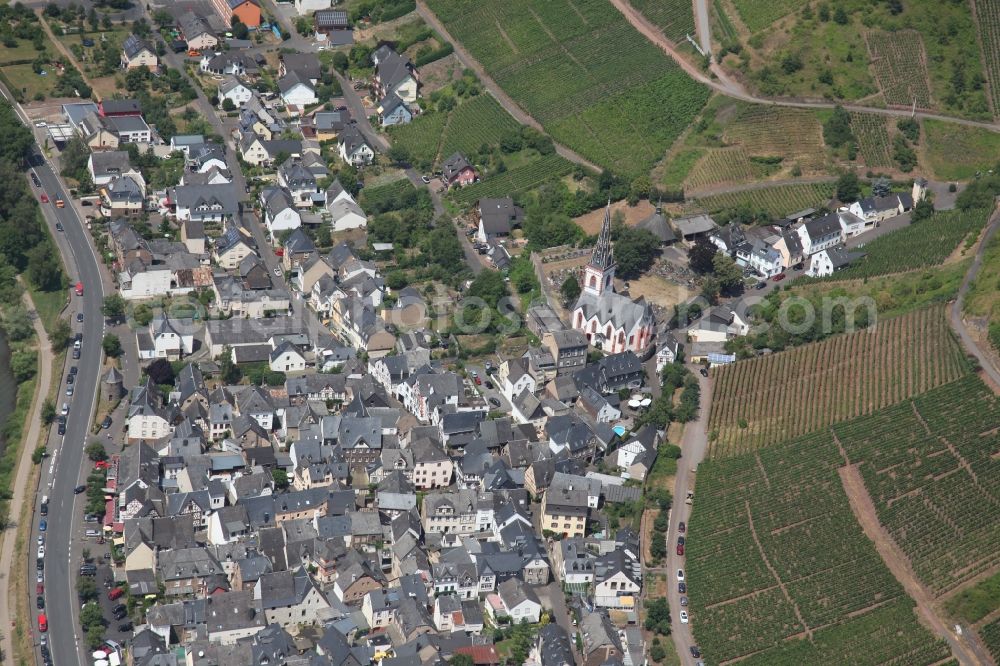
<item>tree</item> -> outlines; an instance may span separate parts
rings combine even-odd
[[[237,364],[232,361],[232,352],[231,348],[226,346],[219,360],[221,379],[227,384],[237,384],[242,378],[242,372]]]
[[[710,303],[713,304],[717,303],[721,290],[721,286],[718,280],[713,276],[708,276],[703,279],[701,295]]]
[[[879,197],[887,196],[891,191],[891,184],[889,180],[883,176],[875,180],[872,185],[872,196]]]
[[[839,177],[836,184],[836,198],[842,203],[850,203],[855,201],[859,198],[861,191],[861,186],[858,178],[856,174],[852,172],[846,172]]]
[[[726,296],[734,296],[740,294],[743,288],[743,277],[741,268],[727,254],[719,252],[714,255],[713,260],[714,277],[718,282],[720,293]]]
[[[349,62],[347,55],[341,51],[336,51],[332,57],[332,67],[342,74],[348,70]]]
[[[920,136],[920,125],[918,121],[913,118],[904,118],[897,121],[897,127],[907,140],[918,144]]]
[[[449,666],[475,666],[475,663],[470,655],[463,654],[454,654],[448,661]]]
[[[21,350],[11,354],[10,364],[11,370],[15,378],[19,383],[26,381],[35,375],[37,368],[38,357],[36,352],[32,350]]]
[[[620,225],[614,241],[614,252],[619,276],[625,279],[633,279],[638,277],[651,266],[657,254],[659,244],[655,236],[648,230]]]
[[[289,479],[286,471],[282,469],[276,468],[272,470],[272,476],[276,489],[281,490],[285,489],[289,487]]]
[[[42,420],[45,425],[49,425],[55,420],[56,414],[56,410],[55,405],[51,399],[46,398],[42,405],[41,416]]]
[[[916,223],[921,222],[933,216],[934,212],[933,204],[929,201],[925,199],[922,199],[914,205],[911,215],[911,222]]]
[[[577,278],[576,275],[571,274],[564,281],[559,289],[564,302],[567,304],[576,302],[581,293],[581,287]]]
[[[97,601],[99,595],[94,578],[86,576],[81,576],[77,578],[76,588],[79,600],[83,603],[87,603],[91,601]]]
[[[713,259],[717,251],[717,247],[705,237],[697,238],[695,244],[688,250],[688,260],[690,269],[695,273],[703,275],[712,272],[714,269]]]
[[[94,462],[104,461],[108,459],[108,455],[102,442],[95,440],[86,446],[85,452],[89,459]]]
[[[65,319],[58,319],[53,328],[48,335],[50,343],[55,351],[60,351],[68,346],[72,336],[72,332],[70,324]]]
[[[125,315],[126,307],[126,301],[120,294],[115,293],[104,298],[102,306],[102,314],[109,319],[119,319]]]
[[[148,326],[152,319],[153,313],[147,304],[140,304],[134,308],[132,316],[136,324],[142,327]]]
[[[7,309],[3,314],[2,323],[2,327],[8,339],[14,341],[19,341],[27,339],[33,335],[33,325],[26,309],[22,306],[18,305]]]
[[[105,354],[111,358],[118,358],[123,352],[121,342],[118,336],[109,332],[104,337],[102,341],[102,347]]]
[[[409,151],[404,147],[400,145],[392,145],[386,153],[387,156],[394,165],[399,166],[405,166],[409,164],[411,159]]]
[[[665,597],[656,597],[648,600],[646,606],[646,612],[645,628],[649,631],[662,635],[667,636],[671,634],[670,612],[668,603]]]
[[[227,98],[223,99],[222,103],[222,107],[223,111],[230,112],[235,111],[236,106],[232,99],[227,97]]]
[[[850,123],[850,117],[847,111],[841,106],[837,105],[828,120],[824,123],[823,130],[824,139],[827,144],[835,148],[840,147],[850,142],[854,142],[854,136],[851,130]]]
[[[28,280],[40,290],[48,292],[60,291],[63,287],[63,276],[62,267],[57,253],[53,249],[49,242],[41,242],[33,247],[27,254],[28,263],[26,272]]]
[[[93,627],[103,628],[106,623],[99,605],[93,602],[88,602],[80,612],[80,621],[82,626],[86,629]]]

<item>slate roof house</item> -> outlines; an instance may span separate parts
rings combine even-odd
[[[481,243],[486,243],[493,238],[505,238],[510,236],[513,227],[520,225],[523,219],[524,213],[523,209],[515,205],[511,197],[507,196],[502,198],[494,199],[485,198],[480,200],[478,205],[479,223],[477,238]]]
[[[467,159],[460,153],[456,152],[444,161],[441,166],[442,174],[442,179],[447,187],[461,187],[472,184],[478,179],[478,175],[475,169]]]

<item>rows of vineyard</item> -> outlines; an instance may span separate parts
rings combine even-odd
[[[894,164],[892,157],[892,147],[889,136],[887,117],[870,113],[855,113],[850,114],[851,129],[857,140],[859,151],[866,165],[871,168],[892,168]]]
[[[750,31],[756,33],[768,27],[777,20],[799,9],[805,4],[805,0],[733,0],[741,19]]]
[[[547,128],[554,138],[599,164],[631,177],[647,173],[706,103],[710,91],[687,76],[671,59],[637,32],[612,5],[604,0],[569,0],[485,2],[474,0],[429,0],[430,5],[456,39],[463,43],[506,92]]]
[[[690,521],[686,560],[690,607],[695,635],[707,659],[717,664],[749,655],[749,664],[797,664],[830,663],[874,664],[891,663],[930,664],[947,656],[947,649],[917,623],[910,602],[856,522],[836,469],[844,463],[830,433],[821,432],[749,455],[706,461],[699,466],[696,506]]]
[[[755,167],[746,151],[740,146],[727,148],[710,150],[697,162],[684,182],[685,191],[697,190],[716,185],[750,182],[760,175],[761,169]]]
[[[446,158],[455,152],[471,153],[484,145],[495,145],[506,135],[519,131],[521,126],[511,115],[507,113],[491,95],[482,94],[462,103],[449,113],[437,112],[428,113],[418,117],[408,124],[389,127],[389,132],[395,146],[403,147],[412,157],[433,162]]]
[[[975,3],[975,16],[981,41],[983,66],[988,80],[990,94],[994,115],[1000,114],[1000,3],[989,0],[980,0]]]
[[[979,234],[988,219],[989,211],[975,209],[968,211],[940,211],[928,220],[888,233],[861,247],[866,256],[853,265],[821,280],[836,281],[884,275],[939,265],[961,245]]]
[[[979,634],[983,642],[993,658],[995,662],[1000,663],[1000,618],[985,625],[979,629]]]
[[[779,219],[798,211],[808,208],[818,208],[828,204],[833,194],[834,188],[832,181],[828,183],[801,183],[750,189],[742,191],[699,197],[695,197],[693,204],[687,207],[693,210],[702,210],[713,212],[744,206],[748,206],[756,210],[766,210],[772,219]]]
[[[709,428],[712,434],[711,453],[716,458],[736,455],[826,427],[835,422],[874,412],[957,378],[967,371],[967,364],[946,322],[944,306],[935,306],[881,321],[874,327],[857,332],[837,336],[775,354],[750,359],[715,370],[713,397]]]
[[[434,162],[438,153],[448,115],[439,112],[425,114],[416,118],[411,123],[392,126],[388,129],[394,147],[403,148],[413,159]]]
[[[453,197],[459,204],[470,204],[484,197],[498,197],[510,195],[534,188],[546,182],[560,178],[572,171],[572,164],[560,156],[554,154],[539,158],[523,166],[514,168],[483,181],[454,191]]]
[[[686,35],[695,36],[695,27],[693,9],[693,3],[689,0],[632,0],[631,5],[640,12],[651,22],[661,29],[666,37],[676,43],[682,43],[686,41]]]
[[[754,104],[745,106],[725,129],[724,138],[727,142],[742,145],[751,156],[780,156],[785,158],[785,164],[795,164],[805,173],[826,173],[826,153],[821,124],[817,115],[810,110]]]
[[[921,33],[915,30],[901,30],[895,32],[869,31],[864,34],[874,73],[887,103],[891,105],[910,106],[915,103],[918,108],[931,108],[931,96],[927,65],[927,57]]]
[[[383,208],[385,202],[397,199],[403,194],[410,190],[415,189],[410,181],[404,178],[381,185],[368,187],[363,189],[360,203],[367,208],[378,210]]]
[[[858,465],[880,521],[909,559],[917,576],[933,593],[941,595],[1000,564],[1000,532],[997,528],[997,518],[1000,513],[1000,466],[994,457],[1000,447],[1000,400],[973,374],[890,408],[832,427],[850,460]]]
[[[442,140],[442,146],[439,157],[444,160],[455,152],[468,154],[478,150],[483,145],[496,145],[503,137],[520,131],[520,124],[508,113],[500,105],[491,95],[482,94],[456,107],[452,113]]]

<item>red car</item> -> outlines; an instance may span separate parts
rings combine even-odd
[[[47,203],[50,201],[45,193],[40,194],[40,202],[43,203]]]
[[[38,615],[38,627],[39,631],[43,633],[47,632],[47,616],[43,613]]]
[[[678,556],[683,556],[684,554],[684,545],[679,543],[676,547],[676,552]]]
[[[772,278],[774,282],[779,282],[784,279],[785,279],[786,275],[783,273],[779,273]]]
[[[36,586],[36,595],[43,595],[44,593],[44,584],[42,583],[37,583]]]
[[[104,461],[97,461],[95,464],[95,468],[98,469],[106,469],[110,468],[110,464],[108,462]]]
[[[475,377],[474,378],[475,384],[478,386],[482,384],[481,378],[477,376]]]
[[[124,589],[121,587],[114,587],[108,591],[107,596],[109,600],[113,601],[121,597],[124,593]]]

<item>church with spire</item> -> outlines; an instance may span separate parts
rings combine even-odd
[[[651,306],[642,298],[634,301],[630,297],[614,292],[614,280],[616,266],[611,239],[611,218],[609,201],[598,240],[590,260],[584,268],[581,294],[572,312],[572,327],[584,333],[590,344],[609,354],[632,351],[641,358],[645,357],[653,347],[654,319]]]

